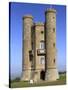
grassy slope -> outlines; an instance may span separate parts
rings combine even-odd
[[[56,81],[50,82],[44,82],[46,81],[37,83],[30,84],[29,82],[20,81],[18,82],[12,82],[11,84],[11,88],[26,87],[30,87],[39,86],[43,86],[56,85],[62,85],[66,84],[66,75],[60,75],[60,79]]]

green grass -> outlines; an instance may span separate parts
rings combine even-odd
[[[26,87],[32,87],[39,86],[43,86],[56,85],[62,85],[66,84],[66,75],[65,74],[61,74],[59,79],[56,81],[48,82],[44,82],[46,81],[36,83],[30,84],[29,82],[23,81],[15,82],[11,82],[11,88],[15,88]]]

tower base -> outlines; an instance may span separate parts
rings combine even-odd
[[[29,81],[30,79],[31,74],[30,76],[31,70],[24,70],[21,77],[21,82],[22,80],[25,81]]]
[[[47,69],[47,70],[45,74],[45,80],[48,81],[53,81],[59,79],[59,77],[57,69],[56,68],[52,69],[54,68],[50,69]]]

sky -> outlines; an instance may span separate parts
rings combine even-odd
[[[24,15],[31,14],[34,18],[34,22],[43,22],[47,21],[45,19],[45,11],[48,10],[46,9],[51,7],[55,9],[56,9],[57,13],[56,14],[56,21],[57,19],[56,24],[56,39],[57,55],[57,65],[58,71],[65,71],[66,69],[66,7],[62,5],[57,5],[41,4],[23,3],[11,2],[13,3],[9,4],[9,11],[10,11],[9,15],[10,23],[9,22],[10,30],[9,29],[10,37],[10,69],[11,77],[12,79],[17,77],[21,77],[22,71],[22,59],[23,55],[22,50],[23,42],[22,44],[23,37],[22,39],[23,31],[23,22],[22,18]]]

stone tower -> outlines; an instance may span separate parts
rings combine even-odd
[[[24,45],[23,50],[24,48],[23,59],[24,60],[23,63],[22,67],[23,65],[23,71],[22,69],[23,73],[23,77],[20,79],[25,80],[30,80],[31,67],[30,56],[29,54],[31,49],[31,30],[33,23],[33,17],[31,15],[27,15],[23,17],[23,23],[24,37]]]
[[[56,10],[52,9],[48,9],[47,11],[46,9],[45,16],[45,23],[40,22],[36,23],[33,21],[33,17],[31,15],[27,15],[23,17],[23,25],[24,37],[23,41],[24,45],[23,50],[23,63],[22,72],[23,72],[21,80],[28,80],[26,81],[33,80],[35,82],[43,80],[49,81],[53,81],[58,79],[59,77],[58,78],[58,73],[56,65]]]
[[[43,44],[44,42],[44,23],[40,22],[36,23],[35,24],[35,72],[34,81],[38,81],[42,79],[44,79],[44,77],[45,75],[42,77],[41,73],[45,74],[45,52],[45,48]],[[43,60],[43,61],[42,62],[42,60]]]
[[[58,74],[56,66],[56,10],[52,9],[48,9],[45,13],[46,21],[46,27],[45,25],[46,31],[45,37],[46,41],[45,40],[46,45],[45,43],[46,49],[46,69],[45,76],[45,80],[50,81],[52,81],[58,79]]]

